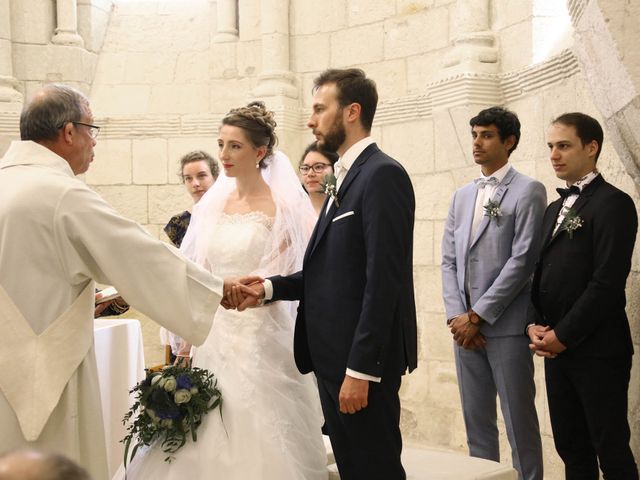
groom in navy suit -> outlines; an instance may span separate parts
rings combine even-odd
[[[286,277],[276,276],[257,286],[266,300],[300,300],[295,330],[294,349],[296,363],[302,373],[315,372],[326,424],[342,480],[398,480],[407,478],[400,460],[402,441],[399,427],[400,411],[399,390],[402,374],[417,367],[416,318],[412,270],[412,254],[415,199],[409,176],[401,165],[381,151],[369,135],[378,100],[375,83],[359,69],[336,70],[331,68],[315,79],[313,112],[308,122],[321,148],[337,151],[341,159],[335,165],[337,194],[328,196],[308,245],[302,271]]]

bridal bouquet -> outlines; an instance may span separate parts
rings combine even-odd
[[[147,371],[146,378],[135,386],[129,393],[136,393],[136,400],[123,419],[123,424],[128,424],[128,434],[120,441],[125,444],[124,463],[126,467],[128,453],[132,442],[135,442],[131,455],[132,460],[141,445],[148,445],[157,440],[163,451],[169,455],[164,460],[169,463],[174,458],[172,454],[176,452],[186,443],[188,433],[194,442],[197,441],[197,430],[201,423],[204,415],[218,407],[222,416],[222,396],[220,390],[216,387],[217,381],[214,375],[207,370],[194,367],[167,366],[158,372]]]

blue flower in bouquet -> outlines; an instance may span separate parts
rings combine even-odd
[[[188,375],[180,375],[176,377],[177,385],[176,390],[183,389],[189,390],[191,389],[193,385],[191,379]]]
[[[126,467],[129,456],[129,449],[134,442],[130,458],[134,457],[138,448],[142,445],[150,445],[157,441],[164,452],[168,454],[164,461],[170,462],[174,458],[172,454],[176,453],[186,442],[189,436],[193,441],[197,441],[197,430],[201,423],[203,416],[218,407],[222,416],[222,395],[217,386],[217,381],[214,375],[206,370],[195,367],[167,366],[160,372],[147,372],[146,378],[135,386],[130,393],[135,393],[136,401],[124,417],[123,424],[128,424],[127,434],[121,441],[125,446],[124,462]]]

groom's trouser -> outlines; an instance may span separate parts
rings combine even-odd
[[[499,439],[497,425],[497,408],[496,395],[500,397],[500,404],[512,453],[512,462],[519,475],[519,480],[543,480],[543,464],[541,442],[538,420],[535,404],[534,368],[532,354],[528,347],[529,339],[523,335],[515,336],[489,337],[484,348],[473,350],[466,350],[454,343],[457,373],[470,456],[499,461]]]
[[[381,383],[369,382],[368,407],[353,414],[342,414],[339,410],[339,393],[341,385],[319,378],[318,385],[322,407],[333,450],[341,480],[405,480],[406,476],[400,460],[402,441],[399,425],[400,415],[400,403],[398,393],[401,377],[385,377]]]

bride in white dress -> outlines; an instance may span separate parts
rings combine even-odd
[[[327,480],[326,455],[321,435],[322,417],[316,388],[310,375],[301,375],[296,368],[292,351],[295,305],[290,302],[275,302],[266,306],[239,312],[219,308],[207,341],[195,350],[192,365],[211,370],[216,376],[223,396],[222,419],[217,409],[207,415],[199,429],[197,442],[188,441],[170,464],[163,461],[167,455],[156,445],[138,453],[127,470],[127,479],[171,480],[198,479],[240,480]],[[190,257],[221,277],[236,277],[251,272],[258,275],[293,272],[301,268],[303,255],[316,217],[310,202],[285,155],[271,151],[276,141],[272,114],[259,102],[245,107],[231,110],[223,120],[219,133],[219,157],[226,175],[217,181],[196,206],[181,249]]]

